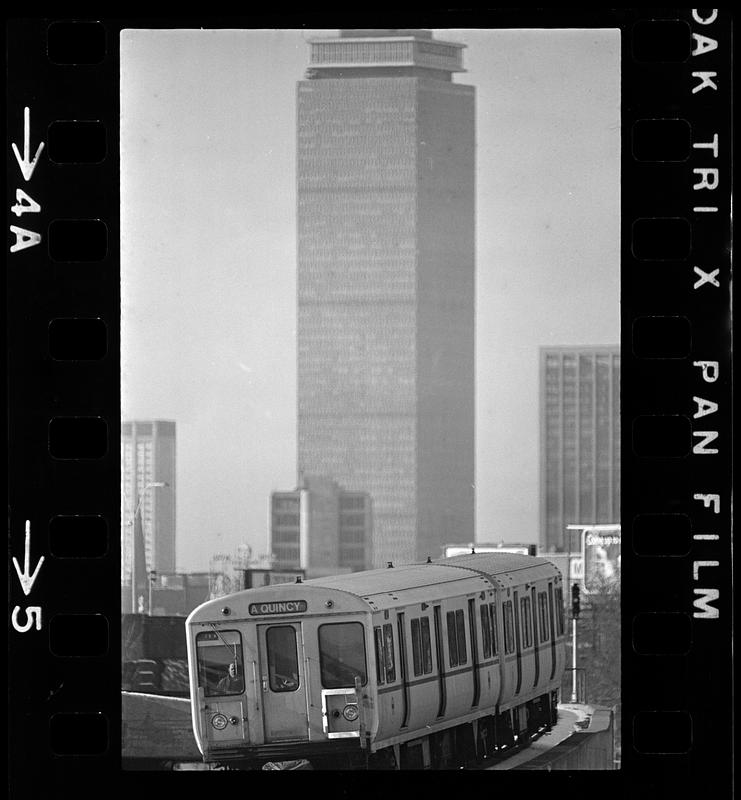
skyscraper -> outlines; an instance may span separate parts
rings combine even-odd
[[[134,524],[134,517],[138,502],[143,533],[147,571],[174,572],[176,563],[175,520],[176,453],[175,444],[175,422],[167,420],[146,420],[142,421],[123,421],[121,429],[121,494],[122,512],[121,523],[122,549],[121,572],[122,584],[130,584],[132,571]],[[167,483],[165,487],[152,487],[156,483]]]
[[[403,562],[437,555],[445,542],[474,539],[474,212],[475,88],[451,82],[453,72],[462,72],[462,44],[436,40],[424,30],[353,30],[334,38],[312,40],[310,66],[298,89],[298,475],[326,475],[350,491],[369,492],[373,506],[373,563],[379,566],[390,560]]]
[[[540,352],[541,422],[540,549],[551,552],[562,552],[569,549],[566,525],[571,524],[620,523],[620,354],[618,346],[586,347],[542,347]]]

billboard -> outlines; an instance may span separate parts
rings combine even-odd
[[[613,526],[602,525],[591,528],[585,527],[582,532],[583,588],[585,593],[590,594],[609,590],[620,584],[621,554],[621,530],[619,525]]]

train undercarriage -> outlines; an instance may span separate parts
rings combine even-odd
[[[333,752],[329,756],[321,752],[303,753],[295,752],[290,759],[282,762],[264,752],[261,758],[228,762],[231,769],[281,769],[281,763],[287,764],[286,769],[294,769],[297,759],[307,764],[307,768],[318,770],[432,770],[465,769],[489,759],[496,759],[528,745],[535,737],[550,730],[557,721],[557,691],[538,697],[517,707],[423,736],[408,742],[392,745],[372,753],[358,747]]]

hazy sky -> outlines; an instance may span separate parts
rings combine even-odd
[[[257,554],[267,550],[269,492],[296,486],[296,85],[308,64],[310,31],[126,31],[121,40],[122,416],[127,419],[173,418],[177,425],[177,562],[182,571],[207,569],[209,556],[247,542]],[[465,42],[464,72],[453,79],[476,87],[477,124],[477,414],[477,540],[537,541],[539,520],[539,345],[619,344],[619,273],[620,43],[618,30],[455,31],[435,31],[436,37]]]

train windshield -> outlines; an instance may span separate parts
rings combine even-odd
[[[244,690],[244,675],[241,637],[238,631],[228,630],[199,633],[196,638],[199,686],[203,688],[206,696],[217,696],[241,694]]]
[[[321,679],[323,688],[332,688],[353,687],[355,678],[359,677],[363,686],[367,683],[366,666],[365,639],[363,624],[356,622],[350,623],[334,623],[321,625],[318,630]]]

